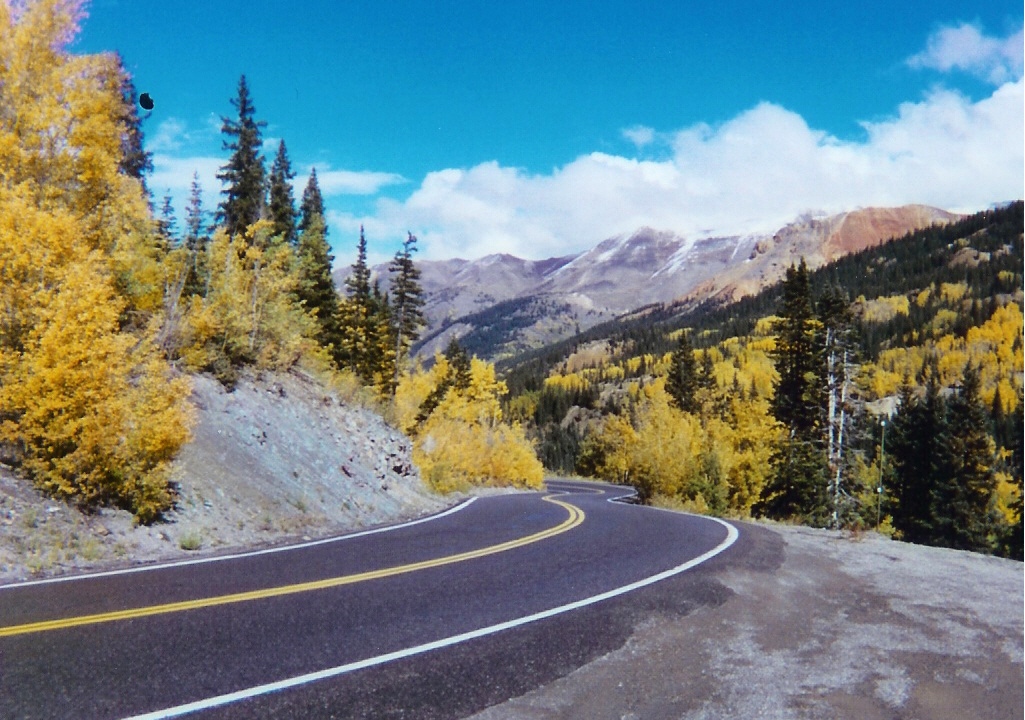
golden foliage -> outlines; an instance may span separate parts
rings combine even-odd
[[[9,419],[3,423],[0,436],[21,449],[23,466],[45,491],[87,503],[113,503],[130,508],[143,521],[150,520],[171,506],[172,497],[168,484],[169,462],[188,436],[189,415],[183,402],[188,392],[188,381],[169,378],[169,370],[151,337],[138,338],[116,330],[121,305],[112,288],[101,258],[94,253],[79,263],[68,266],[38,313],[38,322],[23,338],[22,351],[2,354],[0,404]]]
[[[910,311],[910,302],[907,296],[900,295],[896,296],[880,297],[870,301],[861,300],[858,304],[861,310],[862,317],[865,321],[878,322],[883,322],[891,319],[897,315],[908,315]]]
[[[314,319],[300,306],[295,294],[298,278],[293,269],[295,261],[293,250],[287,244],[270,242],[271,223],[261,220],[249,228],[245,237],[230,236],[221,228],[215,233],[207,246],[208,290],[206,296],[191,296],[182,321],[177,353],[190,369],[214,371],[223,381],[232,382],[240,366],[252,364],[261,369],[286,369],[304,360],[320,360],[320,365],[327,365],[328,360],[313,338],[315,331]]]
[[[634,484],[645,497],[675,498],[692,511],[748,517],[770,474],[769,457],[779,431],[769,414],[767,400],[727,400],[727,417],[701,417],[679,411],[671,403],[660,379],[636,391],[639,399],[632,423],[624,415],[607,417],[600,432],[587,440],[582,454],[590,470],[610,481]]]
[[[415,443],[413,457],[423,476],[434,489],[440,492],[449,492],[466,488],[473,485],[540,488],[543,480],[543,469],[530,442],[519,425],[497,424],[491,427],[438,415],[427,422]]]
[[[1017,397],[1022,385],[1022,369],[1025,365],[1025,355],[1022,350],[1023,314],[1019,306],[1012,302],[998,308],[983,325],[970,328],[964,338],[949,334],[913,347],[895,348],[881,352],[877,362],[863,365],[859,381],[862,390],[870,400],[896,394],[905,378],[914,379],[926,362],[935,358],[940,372],[940,380],[943,385],[952,386],[960,380],[966,365],[970,362],[979,369],[983,402],[991,403],[997,387],[1001,387],[1001,402],[1008,413],[1017,407]]]
[[[538,488],[543,481],[543,469],[530,442],[519,424],[503,422],[500,399],[506,392],[505,383],[496,379],[493,364],[473,358],[470,363],[470,383],[466,389],[451,388],[427,418],[415,430],[414,459],[428,483],[438,491],[446,492],[474,485],[507,485]],[[422,405],[450,374],[450,363],[445,357],[438,355],[432,368],[428,372],[417,367],[402,376],[395,393],[395,415],[400,427],[414,427]]]
[[[148,210],[138,182],[119,173],[124,110],[116,61],[108,55],[74,56],[65,50],[75,34],[79,3],[44,0],[21,4],[0,3],[0,422],[0,438],[27,472],[46,491],[87,503],[111,503],[130,508],[140,520],[151,520],[172,504],[168,463],[188,436],[187,382],[173,378],[145,321],[131,322],[133,316],[160,311],[164,281],[149,232]]]

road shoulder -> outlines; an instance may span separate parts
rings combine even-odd
[[[748,543],[731,562],[727,558],[707,569],[733,593],[725,603],[705,606],[688,615],[653,611],[645,616],[624,646],[537,690],[473,716],[475,720],[607,719],[640,718],[895,718],[1021,718],[1023,714],[1023,565],[1017,562],[970,553],[910,545],[871,535],[856,538],[846,534],[795,527],[743,524]],[[781,552],[780,563],[772,562],[774,542]]]

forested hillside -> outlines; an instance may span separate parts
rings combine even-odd
[[[342,294],[334,287],[322,196],[313,169],[297,208],[291,183],[295,176],[283,139],[269,166],[262,154],[264,125],[244,75],[221,127],[226,158],[219,174],[223,199],[213,213],[204,207],[197,178],[181,228],[169,197],[155,204],[145,183],[151,168],[136,89],[122,59],[115,54],[77,55],[71,51],[86,4],[80,0],[36,0],[0,4],[0,458],[45,492],[90,507],[109,504],[131,510],[139,521],[152,521],[173,506],[177,497],[169,476],[170,462],[190,437],[189,374],[209,372],[230,389],[242,374],[299,367],[400,422],[415,436],[415,453],[428,479],[440,489],[476,482],[539,484],[542,470],[521,430],[503,422],[496,398],[505,390],[489,365],[457,361],[461,351],[454,347],[448,356],[459,372],[423,371],[409,362],[409,349],[422,327],[422,301],[412,233],[392,261],[390,296],[370,283],[365,237],[354,238],[356,258]],[[412,419],[405,408],[416,401]]]
[[[809,272],[804,266],[790,268],[786,282],[727,306],[655,306],[524,358],[506,369],[510,388],[509,413],[529,423],[546,466],[636,484],[648,497],[715,514],[788,518],[819,525],[876,526],[918,542],[1020,554],[1022,459],[1022,202],[917,232]]]

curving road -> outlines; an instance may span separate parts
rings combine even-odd
[[[373,531],[267,551],[51,581],[0,586],[0,718],[131,718],[374,717],[456,718],[530,689],[618,646],[628,636],[637,612],[668,608],[680,613],[695,605],[724,601],[690,571],[711,558],[728,559],[738,536],[735,527],[714,519],[666,512],[611,501],[624,495],[623,487],[552,480],[547,492],[481,497],[433,517]]]

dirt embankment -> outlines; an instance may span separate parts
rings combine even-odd
[[[291,373],[242,381],[230,394],[211,377],[194,377],[192,398],[197,420],[192,439],[176,461],[173,477],[180,491],[178,506],[164,521],[145,528],[134,525],[130,513],[107,508],[87,516],[65,503],[43,497],[26,482],[0,466],[0,582],[72,572],[91,568],[183,556],[193,552],[252,546],[382,524],[434,512],[459,500],[428,492],[412,462],[410,441],[369,409],[344,403],[313,381]]]

